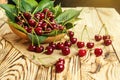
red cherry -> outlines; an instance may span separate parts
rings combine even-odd
[[[29,44],[28,50],[31,51],[35,51],[36,47],[36,46],[31,44],[30,46]]]
[[[44,48],[43,46],[37,46],[35,51],[39,53],[43,52]]]
[[[87,51],[85,50],[87,49],[80,49],[78,52],[79,57],[81,57],[85,56]]]
[[[27,32],[28,29],[28,26],[24,26],[24,28]]]
[[[110,39],[110,35],[103,35],[103,40],[108,39]]]
[[[55,72],[57,73],[61,73],[64,69],[64,64],[56,64],[55,67]]]
[[[54,16],[52,12],[48,12],[47,15],[47,17],[51,18],[55,17]]]
[[[96,56],[97,57],[101,56],[103,52],[101,48],[95,48],[94,53]]]
[[[30,19],[28,22],[31,27],[35,27],[36,23],[36,21],[34,19]]]
[[[56,44],[52,42],[48,44],[50,45],[48,46],[51,46],[54,50],[56,48]]]
[[[52,54],[54,50],[53,49],[51,46],[47,46],[46,48],[46,52],[44,52],[48,55]]]
[[[24,17],[28,20],[32,18],[31,17],[30,13],[26,12],[23,13]]]
[[[98,41],[102,40],[102,36],[98,34],[99,35],[95,35],[95,40]]]
[[[108,39],[105,39],[104,41],[104,45],[107,46],[111,45],[112,44],[112,40]]]
[[[44,13],[40,13],[40,19],[44,19],[45,18],[45,14]]]
[[[65,41],[64,46],[66,46],[71,47],[72,43],[68,41]]]
[[[70,54],[70,48],[66,46],[65,45],[62,49],[62,54],[65,56]]]
[[[47,23],[43,22],[45,23],[42,23],[41,27],[44,29],[46,29],[47,25]]]
[[[47,8],[45,8],[42,12],[46,14],[47,13],[49,12],[49,9]]]
[[[56,48],[57,49],[59,50],[63,48],[64,47],[64,43],[63,42],[59,43],[61,42],[57,43]]]
[[[80,41],[77,42],[77,47],[79,48],[83,48],[85,45],[85,43]]]
[[[74,37],[70,38],[71,43],[74,44],[77,42],[77,38],[72,38]]]
[[[93,48],[94,47],[94,43],[92,42],[88,42],[87,44],[87,48]]]
[[[32,32],[32,28],[31,27],[27,29],[27,32],[30,33]]]
[[[41,27],[43,22],[44,21],[39,21],[37,25],[37,27]]]
[[[65,64],[65,60],[63,58],[59,58],[59,61],[58,62],[62,63],[60,64]]]
[[[64,30],[64,27],[62,25],[58,25],[59,30]]]
[[[74,32],[73,31],[69,31],[68,34],[71,39],[74,35]]]
[[[37,27],[34,29],[37,35],[42,35],[42,28],[41,27]]]
[[[40,19],[40,13],[39,12],[35,14],[34,13],[34,17],[38,19]]]

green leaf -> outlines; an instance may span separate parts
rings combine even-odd
[[[57,5],[56,7],[53,7],[53,12],[55,16],[56,17],[63,12],[62,11],[61,5]]]
[[[65,24],[66,29],[69,29],[74,27],[75,26],[71,23],[66,23],[68,24]]]
[[[28,32],[28,36],[31,41],[33,41],[34,44],[38,44],[39,45],[38,43],[41,43],[47,38],[49,37],[45,36],[40,36],[29,33]],[[38,42],[38,41],[39,41],[40,42]]]
[[[56,19],[57,23],[59,23],[63,24],[73,19],[78,17],[81,11],[80,11],[73,9],[68,9],[70,10],[66,10],[57,17],[56,17],[55,21]]]
[[[12,26],[20,31],[25,32],[23,33],[27,33],[27,32],[24,28],[13,22],[8,22],[8,24],[12,25]]]
[[[37,0],[11,0],[17,5],[18,11],[27,12],[32,12],[38,4],[36,1]]]
[[[0,7],[4,9],[8,18],[12,21],[15,22],[15,16],[17,16],[17,10],[15,6],[14,5],[6,4],[0,4]]]
[[[41,11],[45,8],[49,8],[53,7],[53,3],[55,2],[48,0],[44,0],[40,1],[38,5],[35,9],[32,14],[37,13],[35,12]]]

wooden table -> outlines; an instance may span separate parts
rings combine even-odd
[[[112,35],[112,45],[109,46],[109,48],[104,47],[105,51],[106,50],[108,51],[104,52],[102,56],[98,57],[97,57],[93,54],[92,53],[94,52],[89,51],[86,57],[81,58],[77,56],[73,56],[73,57],[69,59],[65,59],[66,63],[65,64],[65,70],[61,73],[57,74],[56,72],[55,74],[55,67],[53,66],[49,67],[45,67],[37,64],[35,63],[25,56],[17,49],[9,42],[2,37],[4,37],[3,35],[10,32],[8,25],[6,24],[0,28],[0,80],[120,80],[120,75],[119,77],[120,71],[120,63],[119,65],[120,59],[120,29],[120,16],[116,11],[114,8],[103,8],[85,7],[78,7],[74,9],[81,9],[83,8],[83,10],[80,16],[78,17],[82,18],[78,23],[77,25],[80,26],[81,30],[82,30],[84,25],[85,25],[89,26],[87,28],[89,32],[91,39],[93,39],[95,34],[97,34],[100,28],[103,24],[105,24],[107,29],[108,29],[109,34]],[[0,23],[1,24],[5,21],[1,20],[5,18],[1,18]],[[80,35],[80,33],[75,33],[75,35]],[[100,34],[104,34],[104,30],[103,32]]]

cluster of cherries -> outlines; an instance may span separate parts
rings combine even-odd
[[[32,33],[32,30],[34,34],[39,35],[39,36],[43,34],[47,34],[51,32],[53,30],[63,30],[64,28],[65,27],[61,25],[56,23],[56,21],[55,21],[53,12],[52,12],[47,8],[45,8],[42,12],[38,12],[34,14],[32,14],[28,12],[24,12],[19,14],[20,15],[16,17],[16,23],[23,27],[28,33]]]

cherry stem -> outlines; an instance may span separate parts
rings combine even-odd
[[[104,28],[105,32],[105,34],[108,34],[107,28],[106,28],[105,24],[103,24],[98,34],[100,34],[103,28]]]
[[[34,41],[33,36],[34,30],[32,28],[32,45],[34,45]]]
[[[40,42],[38,37],[36,33],[34,32],[35,35],[37,39],[38,47],[40,47]]]
[[[88,37],[88,38],[90,42],[90,37],[87,29],[87,25],[85,25],[84,28],[84,30],[86,30]]]

